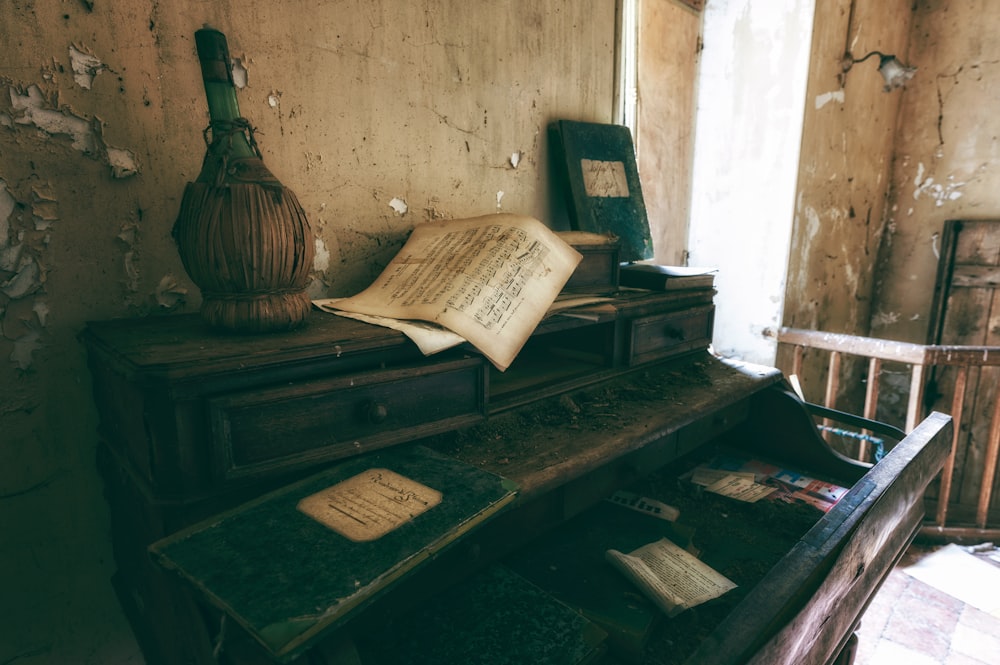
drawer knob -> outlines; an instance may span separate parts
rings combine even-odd
[[[368,403],[367,414],[368,421],[373,424],[379,424],[384,422],[388,416],[388,408],[385,404],[374,401]]]

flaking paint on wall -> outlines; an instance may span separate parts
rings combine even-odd
[[[38,85],[31,85],[24,89],[19,89],[12,86],[9,90],[12,108],[17,114],[13,119],[14,125],[33,126],[45,133],[55,136],[63,135],[71,138],[73,148],[87,155],[95,156],[98,152],[99,144],[97,137],[100,125],[91,120],[75,115],[66,109],[56,109],[44,95]]]
[[[0,270],[14,271],[21,249],[20,240],[10,237],[12,233],[11,218],[15,210],[17,203],[14,198],[7,189],[6,183],[0,178]]]
[[[12,547],[0,547],[4,595],[23,610],[0,627],[0,661],[139,663],[124,638],[129,632],[108,583],[113,571],[105,504],[95,466],[97,420],[82,348],[77,337],[86,321],[180,310],[193,313],[201,299],[182,269],[170,232],[184,184],[199,173],[207,114],[192,34],[206,22],[224,31],[240,61],[235,69],[241,110],[256,127],[267,166],[298,195],[327,251],[328,264],[309,291],[318,296],[350,295],[367,286],[402,245],[410,229],[423,221],[489,213],[498,190],[508,191],[503,206],[544,219],[550,207],[544,136],[525,142],[553,116],[609,121],[612,107],[615,3],[548,2],[525,7],[511,0],[498,3],[353,1],[302,6],[253,0],[135,0],[124,3],[13,2],[0,27],[10,49],[0,66],[0,173],[9,191],[0,200],[5,256],[19,258],[47,233],[51,245],[39,245],[39,269],[51,269],[40,289],[14,301],[0,292],[0,494],[18,491],[18,500],[0,502],[0,518]],[[49,201],[33,201],[35,183],[51,183]],[[385,204],[395,195],[409,202],[404,217]],[[507,163],[514,149],[522,154],[516,169]],[[76,80],[72,59],[87,78]],[[0,270],[0,283],[15,274]]]
[[[135,222],[129,221],[122,226],[117,238],[125,247],[123,254],[123,267],[125,278],[125,284],[127,291],[134,294],[139,291],[140,272],[138,266],[137,248],[139,227]]]
[[[961,181],[956,181],[954,175],[948,175],[944,183],[935,182],[934,178],[929,176],[925,177],[925,166],[921,161],[918,165],[918,170],[913,182],[914,186],[913,199],[916,200],[925,195],[934,200],[937,207],[942,207],[947,201],[955,201],[962,197],[964,193],[959,190],[968,183]]]
[[[90,91],[95,77],[105,69],[105,65],[95,56],[85,51],[84,47],[78,47],[75,45],[70,45],[69,50],[69,56],[75,82],[81,87]]]
[[[166,274],[161,279],[154,290],[154,298],[156,303],[161,309],[165,311],[177,309],[186,302],[187,289],[178,282],[176,277],[172,274]]]
[[[42,294],[48,271],[46,256],[52,230],[58,220],[57,201],[46,186],[38,185],[31,188],[31,202],[27,204],[18,201],[8,189],[6,182],[0,178],[0,275],[4,275],[0,283],[0,332],[7,343],[8,359],[19,371],[26,371],[32,366],[34,352],[42,346],[42,334],[49,312],[48,305],[38,297]]]
[[[402,216],[406,214],[408,210],[408,206],[405,200],[401,198],[397,197],[393,197],[388,204],[398,215]]]
[[[817,110],[822,108],[831,102],[837,102],[843,104],[845,100],[845,93],[843,89],[838,90],[825,93],[816,96],[815,101],[815,107]]]
[[[51,98],[45,95],[37,84],[25,87],[9,86],[12,114],[3,124],[12,127],[32,127],[52,137],[69,136],[73,148],[92,158],[103,161],[111,167],[112,175],[117,178],[127,178],[138,173],[139,169],[135,155],[131,150],[106,145],[103,139],[103,124],[98,118],[79,115],[66,108],[56,108],[53,94]]]

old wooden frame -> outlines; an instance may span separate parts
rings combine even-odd
[[[1000,347],[986,346],[925,345],[837,333],[783,327],[769,332],[778,342],[794,346],[792,375],[801,376],[804,349],[809,348],[831,352],[824,405],[833,409],[839,388],[839,372],[842,355],[850,355],[868,358],[869,362],[864,410],[865,417],[872,418],[875,413],[879,390],[879,376],[883,360],[911,365],[910,390],[905,425],[906,432],[912,431],[923,415],[923,403],[928,367],[956,367],[954,396],[951,409],[955,422],[951,452],[941,474],[939,495],[934,520],[936,530],[960,537],[982,535],[989,522],[989,507],[1000,454],[1000,392],[994,403],[980,486],[974,529],[948,527],[948,503],[955,471],[955,459],[959,440],[965,389],[970,368],[1000,365]],[[859,449],[859,458],[863,459],[866,451],[863,447]]]

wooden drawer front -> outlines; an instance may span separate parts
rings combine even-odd
[[[711,341],[714,312],[714,306],[710,305],[676,312],[633,319],[630,326],[631,332],[627,359],[628,365],[635,365],[650,361],[664,358],[696,349],[707,348]]]
[[[479,420],[485,413],[485,366],[481,358],[465,359],[314,381],[218,398],[210,402],[217,475],[227,479],[261,475],[298,468],[441,432]]]
[[[690,424],[679,430],[678,434],[676,455],[683,455],[711,440],[742,424],[747,420],[750,410],[749,400],[741,400],[736,403],[720,409],[714,413]]]

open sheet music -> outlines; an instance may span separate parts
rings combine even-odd
[[[425,223],[416,227],[403,247],[372,285],[355,296],[326,302],[332,309],[369,316],[432,322],[467,340],[501,370],[507,368],[554,301],[582,258],[580,254],[538,220],[525,216],[503,213],[468,219]]]

